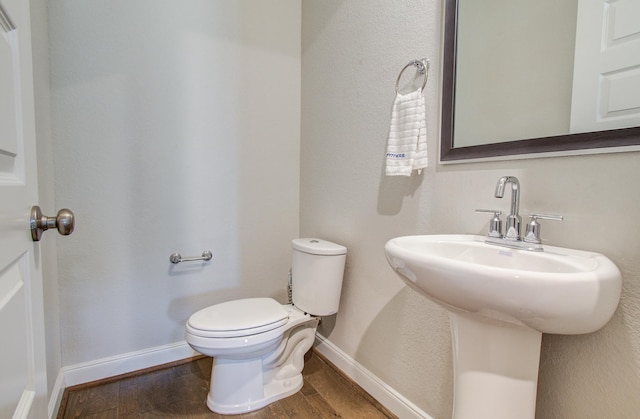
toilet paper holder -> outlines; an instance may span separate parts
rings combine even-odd
[[[170,255],[169,259],[171,263],[176,264],[181,262],[200,261],[200,260],[204,261],[208,261],[212,259],[212,252],[209,250],[205,250],[200,257],[182,257],[180,253],[174,253]]]

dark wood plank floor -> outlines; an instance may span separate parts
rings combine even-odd
[[[106,419],[117,418],[212,418],[256,419],[277,418],[281,419],[334,418],[396,418],[360,388],[341,374],[319,354],[312,351],[307,354],[303,373],[305,386],[299,392],[259,410],[241,415],[220,415],[209,411],[206,405],[211,369],[211,358],[200,358],[189,362],[170,365],[165,368],[126,375],[116,379],[66,388],[57,419],[78,418]]]

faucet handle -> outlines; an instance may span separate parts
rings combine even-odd
[[[475,212],[482,213],[489,213],[493,214],[493,218],[491,219],[490,224],[488,235],[490,237],[499,238],[503,238],[502,229],[502,221],[500,218],[502,211],[498,210],[480,209],[476,209]]]
[[[541,244],[540,233],[540,229],[541,227],[538,219],[561,221],[563,220],[563,216],[559,215],[546,214],[532,213],[530,216],[530,221],[527,223],[525,236],[523,240],[528,243]]]

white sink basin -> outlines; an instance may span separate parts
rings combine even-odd
[[[390,265],[408,285],[427,297],[453,311],[526,326],[543,333],[576,334],[593,332],[606,324],[614,313],[619,301],[621,290],[621,274],[617,267],[606,257],[596,253],[549,246],[544,246],[544,252],[534,252],[507,248],[484,243],[484,237],[469,235],[424,235],[393,238],[385,246],[385,252]]]

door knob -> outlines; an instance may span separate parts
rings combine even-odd
[[[40,241],[43,232],[51,228],[56,228],[61,235],[70,235],[74,230],[74,213],[68,209],[61,209],[54,218],[43,215],[39,206],[33,206],[31,210],[30,219],[30,226],[32,238],[33,241]]]

